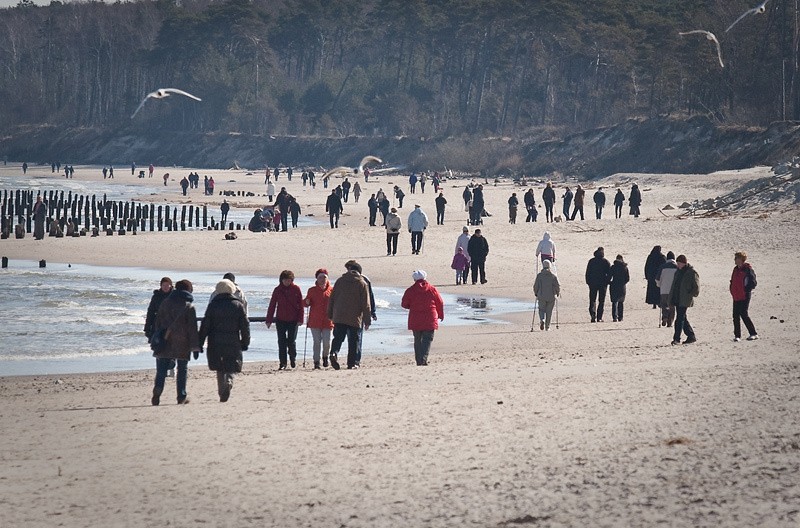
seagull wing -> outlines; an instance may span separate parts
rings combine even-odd
[[[679,32],[679,35],[683,36],[687,35],[698,34],[702,34],[707,36],[711,34],[707,31],[703,30],[691,30],[693,31],[683,32]]]
[[[162,91],[168,93],[172,93],[182,95],[195,100],[197,101],[201,101],[203,100],[185,91],[179,89],[171,88],[165,88],[167,89],[162,89]]]
[[[347,174],[349,175],[353,173],[353,169],[351,167],[339,166],[329,170],[323,174],[323,179],[337,174]]]
[[[380,158],[374,156],[368,155],[363,158],[359,164],[359,168],[363,170],[364,166],[369,163],[372,162],[379,164],[383,162]]]
[[[141,102],[134,112],[131,116],[131,120],[136,115],[145,104],[152,94],[148,94]]]
[[[753,8],[746,11],[735,20],[725,31],[726,33],[742,20],[748,16],[757,12],[761,6],[755,8]]]
[[[724,66],[720,44],[718,40],[714,34],[709,32],[708,34],[708,38],[714,42],[716,49],[720,65],[724,68]]]

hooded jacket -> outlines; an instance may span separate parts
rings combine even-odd
[[[427,216],[421,208],[416,207],[409,215],[407,223],[408,230],[411,232],[420,232],[425,230],[428,226],[428,220]]]
[[[471,261],[475,261],[477,263],[484,263],[489,252],[489,247],[488,242],[485,237],[473,235],[470,239],[467,250],[469,254]]]
[[[668,259],[661,267],[658,272],[655,280],[660,289],[660,294],[665,296],[669,294],[678,268],[675,259]]]
[[[303,324],[304,314],[304,306],[302,294],[300,287],[293,283],[288,286],[284,286],[281,282],[273,291],[266,315],[266,324],[272,324],[275,320],[288,323],[296,322],[299,326]]]
[[[466,256],[463,251],[455,254],[451,264],[451,268],[455,270],[462,271],[469,266],[469,260]]]
[[[462,232],[462,234],[458,237],[455,249],[455,253],[459,252],[458,251],[459,247],[464,250],[464,254],[469,262],[470,256],[468,250],[468,246],[470,238],[470,234]]]
[[[208,304],[199,333],[201,348],[208,337],[208,347],[206,353],[209,369],[213,371],[234,372],[241,372],[242,364],[242,351],[248,349],[250,342],[250,331],[249,322],[242,302],[229,293],[219,293]]]
[[[155,331],[155,323],[158,311],[161,304],[169,295],[172,290],[165,292],[159,288],[154,290],[147,311],[146,321],[144,327],[144,332],[149,341]]]
[[[402,226],[402,221],[400,217],[395,213],[390,212],[386,217],[385,225],[387,234],[396,234],[400,233]]]
[[[538,243],[535,256],[538,257],[542,254],[552,257],[551,261],[555,261],[556,251],[556,244],[552,241],[550,233],[546,231],[543,236],[543,239]]]
[[[200,349],[198,329],[196,319],[196,311],[193,302],[193,297],[190,292],[181,290],[173,290],[161,304],[159,308],[155,323],[155,332],[163,329],[167,330],[166,346],[160,353],[154,353],[154,357],[189,360],[191,351]]]
[[[556,275],[548,268],[544,268],[538,274],[534,283],[534,293],[537,299],[541,301],[555,301],[555,298],[560,295],[560,284]]]
[[[352,327],[361,328],[363,321],[370,321],[371,308],[367,283],[363,279],[358,271],[350,270],[342,275],[335,283],[329,301],[326,316],[336,324],[344,324]]]
[[[670,292],[670,304],[675,306],[688,307],[693,307],[693,299],[699,295],[699,276],[695,269],[687,263],[683,268],[677,271]]]
[[[423,279],[415,281],[413,285],[406,289],[401,301],[401,306],[409,311],[408,318],[408,329],[414,331],[428,331],[438,329],[438,321],[444,319],[444,314],[443,299],[435,287]]]
[[[333,328],[333,324],[327,315],[327,310],[329,301],[332,291],[332,287],[329,281],[326,282],[325,288],[321,288],[316,284],[309,288],[304,303],[310,307],[307,323],[308,328],[329,329]]]
[[[586,285],[596,288],[604,288],[608,285],[610,276],[610,268],[611,266],[608,260],[604,258],[604,252],[599,249],[594,252],[594,257],[588,261],[585,276]]]
[[[756,276],[755,272],[749,263],[745,262],[741,267],[735,266],[733,270],[730,282],[730,291],[734,301],[741,301],[750,299],[752,290],[757,286]]]
[[[627,264],[623,261],[616,259],[610,269],[610,284],[609,291],[612,302],[624,301],[626,293],[626,284],[630,281],[630,276]]]
[[[578,186],[575,192],[574,197],[574,202],[576,207],[581,207],[584,205],[584,201],[585,191],[581,186]]]

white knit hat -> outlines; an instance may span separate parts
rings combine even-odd
[[[412,273],[412,277],[415,281],[422,280],[426,279],[427,275],[427,273],[423,270],[417,270]]]

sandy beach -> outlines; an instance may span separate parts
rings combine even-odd
[[[610,526],[799,526],[800,522],[800,326],[795,311],[800,285],[796,279],[800,220],[796,204],[757,203],[731,213],[707,217],[684,217],[679,204],[721,196],[752,180],[769,176],[769,167],[707,175],[620,174],[587,184],[586,221],[553,223],[525,223],[522,206],[516,225],[509,225],[506,202],[512,191],[522,200],[524,190],[507,181],[485,186],[487,217],[481,228],[490,245],[486,286],[456,286],[450,264],[456,240],[466,219],[461,194],[466,180],[448,180],[443,187],[448,203],[444,226],[436,226],[433,188],[410,195],[406,176],[384,176],[364,185],[359,205],[349,200],[337,231],[322,225],[275,233],[237,232],[238,240],[226,241],[220,231],[141,233],[137,235],[0,241],[0,255],[15,259],[183,270],[190,281],[195,270],[274,276],[287,268],[304,277],[325,266],[335,279],[348,259],[357,258],[374,284],[402,288],[412,284],[411,272],[421,267],[442,292],[533,300],[536,243],[548,229],[556,242],[561,293],[558,329],[531,332],[531,313],[511,315],[503,325],[443,327],[435,334],[429,368],[415,368],[413,355],[373,355],[357,371],[277,371],[277,363],[247,363],[227,404],[218,402],[214,373],[199,365],[189,371],[190,405],[178,406],[165,396],[160,407],[149,405],[154,371],[59,376],[0,377],[0,446],[0,516],[8,526]],[[671,329],[658,327],[657,311],[645,304],[644,262],[654,244],[686,256],[699,273],[701,293],[688,313],[699,342],[670,347]],[[599,245],[610,259],[621,252],[630,268],[624,323],[589,324],[585,264]],[[422,256],[411,255],[409,233],[401,234],[397,257],[386,257],[384,229],[367,225],[366,199],[380,187],[388,192],[396,183],[406,190],[402,221],[418,202],[430,217]],[[762,339],[734,344],[728,283],[735,251],[746,250],[760,280],[749,311]],[[158,168],[153,180],[134,178],[120,166],[115,179],[125,184],[152,185],[167,170],[174,180],[154,194],[145,188],[140,198],[156,202],[207,204],[217,217],[220,198],[194,190],[182,198],[177,181],[191,169]],[[613,205],[606,206],[603,220],[595,220],[591,194],[602,185],[610,203],[617,185],[627,194],[634,180],[643,191],[642,217],[614,219]],[[216,179],[216,189],[265,194],[263,172],[197,170]],[[297,172],[291,183],[282,174],[278,183],[299,199],[304,213],[326,221],[324,202],[330,190],[303,188]],[[266,197],[228,197],[233,206],[248,209],[267,204]],[[99,168],[76,167],[75,179],[103,180]],[[57,180],[47,167],[31,167],[29,176]],[[538,204],[544,185],[534,184]],[[16,171],[9,163],[0,176]]]

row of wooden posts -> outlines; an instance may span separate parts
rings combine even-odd
[[[207,206],[183,205],[179,206],[159,205],[129,201],[108,200],[106,194],[100,200],[95,196],[81,195],[63,191],[3,190],[0,194],[0,213],[3,235],[7,238],[14,225],[13,219],[17,219],[17,224],[23,225],[25,232],[31,233],[33,225],[33,209],[37,196],[41,195],[47,206],[46,232],[50,232],[51,222],[57,221],[63,231],[68,222],[72,222],[75,231],[100,231],[133,231],[185,231],[187,227],[200,228],[202,219],[202,228],[215,230],[228,229],[244,229],[240,224],[229,223],[227,227],[215,222],[213,217],[209,218]]]

